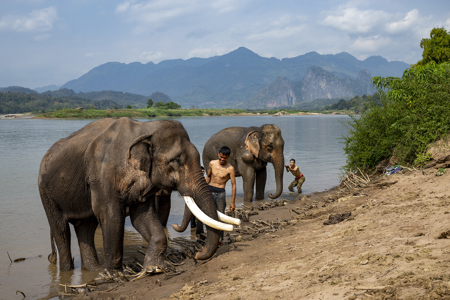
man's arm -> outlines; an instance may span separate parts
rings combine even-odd
[[[209,184],[211,180],[212,170],[212,161],[210,161],[207,175],[205,179],[208,184]]]
[[[234,211],[235,210],[235,206],[236,190],[236,186],[235,171],[234,167],[231,166],[230,175],[230,179],[232,187],[232,197],[230,205],[230,211]]]

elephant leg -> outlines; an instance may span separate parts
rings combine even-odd
[[[204,226],[203,222],[202,222],[196,218],[194,217],[195,218],[196,226],[196,235],[204,234]]]
[[[156,211],[159,219],[163,227],[164,225],[164,228],[167,224],[170,212],[171,206],[171,192],[165,191],[166,190],[162,190],[156,194],[155,199]]]
[[[156,212],[155,201],[149,200],[148,201],[139,203],[131,207],[130,208],[130,218],[133,226],[142,236],[148,243],[147,251],[144,260],[144,269],[149,273],[162,272],[164,265],[164,260],[166,255],[167,245],[167,238],[164,229]]]
[[[267,176],[267,171],[266,167],[265,167],[257,171],[256,172],[256,189],[255,198],[256,200],[260,200],[264,199],[264,194]]]
[[[63,271],[74,270],[74,263],[72,258],[71,249],[71,234],[69,225],[67,221],[63,223],[54,224],[51,229],[53,237],[57,247],[59,255],[59,260],[60,270]]]
[[[74,225],[79,245],[82,264],[82,269],[92,271],[99,271],[104,268],[99,264],[96,250],[94,240],[95,233],[98,223],[97,219],[95,217],[91,217],[78,221],[78,223]]]
[[[104,266],[108,269],[122,269],[123,249],[125,215],[125,208],[118,203],[114,203],[110,202],[106,205],[100,203],[100,201],[95,201],[93,196],[93,203],[99,203],[94,208],[94,212],[101,226],[103,238],[104,258]]]
[[[45,197],[43,197],[43,202],[50,228],[52,251],[48,258],[51,263],[56,263],[56,257],[57,255],[54,246],[56,244],[59,256],[59,263],[61,271],[65,271],[74,269],[74,263],[72,258],[71,249],[71,234],[69,224],[67,219],[64,214],[56,203],[52,201],[50,201]]]
[[[248,167],[243,171],[245,172],[241,172],[243,180],[244,200],[244,202],[252,202],[254,190],[255,176],[255,172],[253,168]]]

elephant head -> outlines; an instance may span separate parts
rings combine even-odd
[[[251,130],[247,135],[244,142],[246,151],[245,150],[241,156],[242,160],[247,163],[251,163],[256,159],[272,163],[275,171],[276,189],[275,195],[269,194],[269,197],[273,199],[278,198],[281,194],[283,189],[284,159],[284,141],[281,135],[281,130],[276,125],[268,124],[260,127],[255,130]],[[253,126],[252,129],[256,129]]]

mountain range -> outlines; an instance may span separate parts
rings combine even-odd
[[[109,62],[96,67],[80,77],[64,84],[62,88],[84,93],[107,90],[143,95],[149,95],[155,92],[165,93],[174,101],[185,107],[198,107],[202,108],[213,107],[221,108],[228,107],[255,108],[292,106],[318,99],[350,98],[356,95],[374,93],[370,80],[374,76],[388,76],[401,77],[408,64],[398,61],[389,62],[380,56],[372,56],[362,61],[345,52],[334,55],[323,55],[313,52],[291,58],[276,59],[262,57],[246,48],[241,47],[225,55],[206,58],[199,58],[166,60],[156,64],[152,62],[144,64],[138,62],[130,63]]]

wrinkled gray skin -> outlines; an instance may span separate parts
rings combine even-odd
[[[45,155],[41,163],[39,175],[39,189],[42,201],[50,226],[52,252],[49,256],[49,262],[56,263],[56,245],[59,255],[60,270],[69,270],[74,268],[70,247],[70,235],[69,222],[73,225],[78,238],[82,262],[82,270],[121,269],[123,256],[124,222],[128,208],[132,224],[148,243],[147,250],[144,261],[144,267],[149,273],[164,266],[167,241],[162,223],[166,222],[170,208],[170,192],[177,189],[182,196],[191,196],[204,213],[217,221],[218,218],[214,203],[200,168],[200,157],[198,151],[190,141],[187,133],[179,122],[171,121],[137,122],[127,118],[119,119],[104,119],[93,122],[66,138],[55,143]],[[207,259],[213,255],[217,249],[219,237],[217,229],[208,227],[207,243],[203,250],[196,255],[196,259]],[[94,243],[94,235],[97,224],[101,227],[103,235],[104,263],[103,268],[99,263]]]
[[[266,167],[268,162],[272,163],[275,171],[276,191],[273,195],[269,193],[269,197],[273,199],[277,198],[281,195],[283,188],[284,160],[284,141],[281,135],[281,130],[275,125],[267,124],[260,127],[232,127],[226,128],[213,135],[206,143],[204,147],[202,156],[205,169],[207,169],[210,161],[216,159],[220,148],[227,145],[231,150],[230,158],[227,160],[235,169],[236,177],[242,176],[243,180],[244,197],[244,201],[252,201],[253,197],[254,189],[256,182],[256,191],[255,196],[256,200],[264,199],[264,193],[267,175]]]

